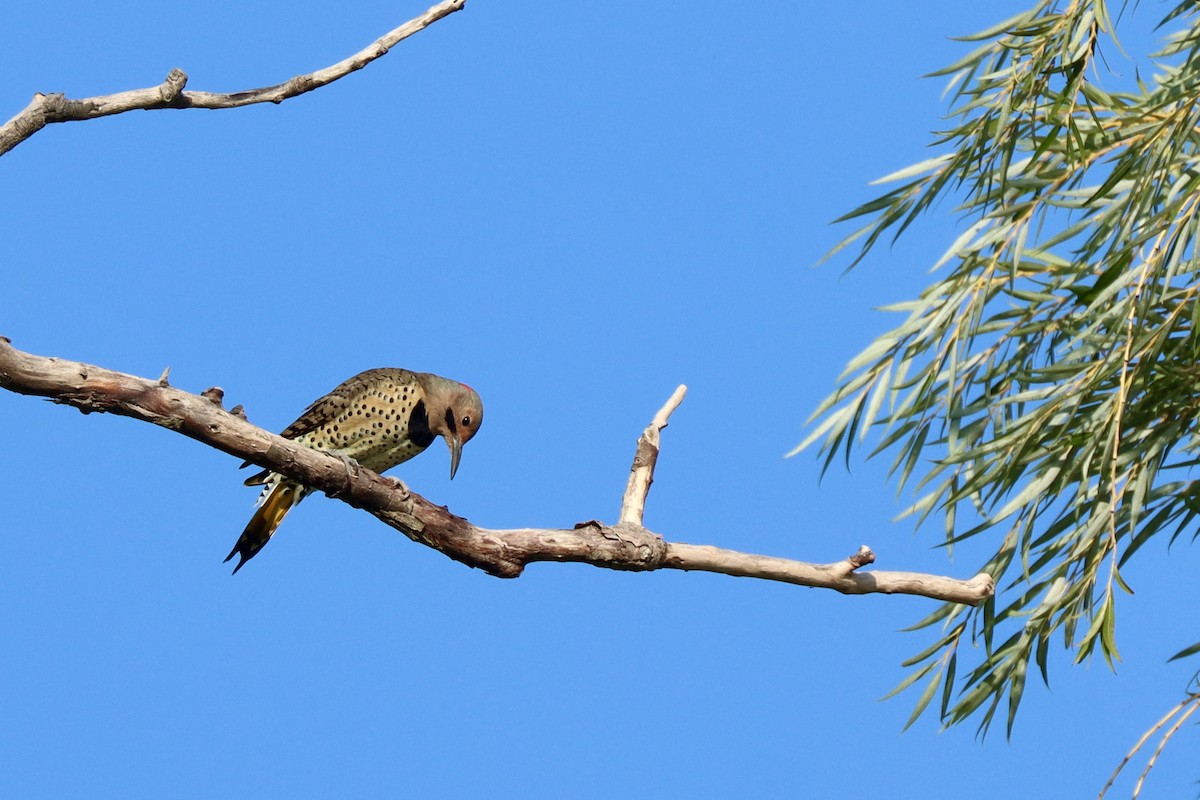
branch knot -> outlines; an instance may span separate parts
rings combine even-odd
[[[614,552],[615,557],[608,564],[611,568],[630,571],[649,571],[661,568],[666,559],[668,550],[667,544],[661,536],[639,525],[622,522],[610,528],[601,528],[601,532],[605,539],[615,543]],[[599,525],[593,522],[588,525]]]

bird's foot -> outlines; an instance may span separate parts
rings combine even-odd
[[[346,472],[347,481],[345,485],[337,489],[326,491],[327,496],[334,498],[342,497],[351,487],[354,478],[358,473],[362,466],[353,458],[343,453],[331,452],[330,454],[335,456],[341,460],[345,468]]]
[[[360,466],[356,460],[345,454],[340,453],[336,455],[343,463],[346,469],[347,478],[348,482],[353,480],[353,478],[359,473]]]
[[[382,476],[392,487],[401,492],[406,496],[410,495],[411,491],[404,482],[399,479],[392,476]]]

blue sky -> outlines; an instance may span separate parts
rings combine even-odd
[[[947,37],[976,31],[1023,8],[1020,2],[827,5],[680,3],[472,3],[359,73],[286,104],[216,112],[145,112],[45,129],[0,160],[0,331],[20,348],[154,377],[170,364],[173,384],[195,392],[216,384],[257,423],[277,431],[345,377],[374,366],[401,366],[465,380],[482,393],[488,417],[451,484],[442,446],[394,471],[418,491],[483,526],[567,526],[592,518],[615,520],[636,437],[678,382],[691,388],[665,435],[645,522],[667,538],[814,561],[836,561],[867,542],[884,568],[973,576],[987,549],[935,550],[940,535],[891,521],[906,502],[885,479],[886,459],[820,475],[813,455],[783,459],[846,361],[894,321],[872,308],[915,296],[956,229],[945,206],[854,272],[814,264],[845,232],[828,222],[870,196],[869,180],[920,159],[944,109],[939,81],[918,79],[965,52]],[[1057,656],[1049,689],[1030,684],[1011,742],[922,720],[902,734],[915,697],[877,701],[906,675],[899,663],[929,643],[927,634],[899,632],[935,607],[919,597],[860,597],[705,574],[620,574],[577,565],[533,565],[519,581],[498,581],[413,544],[363,513],[318,495],[292,514],[266,550],[234,578],[222,560],[250,515],[255,495],[232,458],[151,426],[1,392],[4,561],[0,562],[0,794],[13,797],[662,796],[828,797],[848,792],[909,797],[1093,796],[1136,738],[1175,702],[1195,666],[1164,661],[1196,638],[1195,547],[1147,546],[1125,575],[1137,592],[1118,607],[1119,672]],[[231,91],[278,82],[337,61],[427,7],[424,3],[44,3],[10,7],[0,34],[0,115],[16,114],[37,90],[79,97],[153,85],[178,65],[196,90]],[[1192,726],[1160,760],[1146,796],[1194,796],[1197,734]]]

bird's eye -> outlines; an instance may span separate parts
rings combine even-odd
[[[463,416],[461,422],[461,426],[469,428],[472,421],[470,416]]]

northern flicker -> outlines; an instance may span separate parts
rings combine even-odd
[[[318,400],[279,435],[305,445],[343,458],[380,473],[423,452],[439,434],[450,448],[450,474],[452,480],[459,464],[462,446],[478,432],[484,414],[478,393],[464,384],[427,373],[418,373],[396,368],[378,368],[355,375]],[[246,480],[245,485],[265,485],[256,511],[225,561],[241,554],[234,574],[264,547],[288,511],[302,500],[310,489],[267,469]]]

